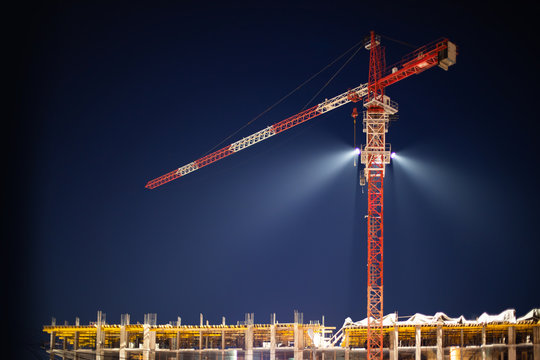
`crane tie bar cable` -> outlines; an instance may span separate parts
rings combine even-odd
[[[350,48],[339,56],[316,73],[310,77],[298,86],[265,110],[232,133],[225,138],[201,156],[202,157],[207,155],[232,137],[268,112],[285,100],[301,88],[323,72],[334,64],[358,46],[363,44],[363,40],[362,40]],[[354,56],[358,52],[359,48],[334,75],[312,99],[306,104],[302,110],[304,110],[308,105],[333,79]]]

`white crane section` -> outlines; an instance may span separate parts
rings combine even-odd
[[[176,172],[177,175],[183,176],[194,171],[198,169],[196,162],[192,162],[179,168],[178,169]]]
[[[351,101],[350,96],[352,94],[356,94],[360,100],[361,99],[368,94],[368,83],[359,86],[347,92],[325,101],[319,104],[317,110],[322,114],[344,105]]]
[[[268,138],[276,134],[275,130],[272,126],[268,126],[268,127],[251,135],[240,140],[230,145],[229,150],[235,152],[242,150],[245,148],[255,144]]]

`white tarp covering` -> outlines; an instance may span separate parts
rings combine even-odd
[[[540,309],[533,309],[524,316],[516,319],[514,309],[509,309],[495,315],[491,315],[484,313],[475,320],[468,320],[462,315],[456,318],[452,318],[442,312],[438,312],[434,315],[426,315],[418,313],[402,321],[398,321],[395,314],[389,314],[383,317],[383,326],[390,326],[395,324],[400,325],[412,325],[435,324],[466,324],[489,323],[516,323],[516,321],[535,320],[540,320]],[[357,322],[353,322],[351,318],[346,318],[343,327],[349,327],[354,326],[367,327],[367,318]]]
[[[518,322],[522,321],[535,320],[540,320],[540,308],[535,308],[530,311],[525,315],[517,319]]]
[[[507,322],[514,323],[516,322],[515,311],[514,309],[508,309],[497,315],[488,315],[487,313],[483,313],[477,320],[477,322],[482,323],[494,323]]]
[[[496,315],[491,315],[484,313],[475,320],[468,320],[462,315],[456,318],[452,318],[442,312],[438,312],[434,315],[426,315],[418,313],[402,321],[398,320],[395,313],[389,314],[383,317],[383,326],[404,325],[444,324],[451,325],[459,325],[493,323],[514,323],[522,321],[527,321],[531,320],[540,321],[540,308],[534,308],[525,315],[516,319],[514,309],[508,309]],[[367,318],[357,322],[353,322],[351,318],[347,317],[344,322],[343,327],[336,333],[332,339],[316,338],[312,333],[310,336],[314,342],[318,343],[322,346],[330,346],[339,341],[343,341],[344,328],[351,327],[367,327]]]

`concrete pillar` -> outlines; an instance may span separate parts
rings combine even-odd
[[[155,360],[155,356],[156,332],[154,331],[150,331],[150,325],[148,324],[144,324],[143,327],[143,360]]]
[[[73,347],[73,360],[79,360],[79,355],[77,351],[79,348],[79,332],[77,331],[74,332]],[[79,327],[80,325],[80,321],[79,317],[76,317],[75,320],[75,327]]]
[[[270,327],[270,360],[275,360],[276,358],[276,326],[274,322]]]
[[[120,330],[120,334],[119,355],[119,360],[127,360],[127,352],[126,354],[127,342],[128,339],[126,327],[125,325],[121,325]]]
[[[510,326],[509,328],[508,326],[508,360],[516,360],[516,335],[515,328],[514,326]]]
[[[294,325],[294,360],[303,360],[303,352],[304,348],[303,339],[303,326],[297,322],[295,322]]]
[[[540,327],[538,326],[534,326],[533,329],[533,356],[534,360],[540,360]]]
[[[225,350],[225,330],[223,329],[221,333],[221,349],[224,350]],[[226,319],[223,315],[222,320],[222,325],[224,329],[226,326]],[[224,354],[222,351],[222,360],[224,359]]]
[[[487,359],[486,342],[486,325],[483,325],[482,330],[482,342],[481,346],[482,356],[482,360],[486,360]]]
[[[462,328],[460,331],[460,360],[463,360],[464,344],[464,333]]]
[[[421,328],[418,324],[415,328],[415,360],[421,360]]]
[[[65,335],[62,341],[62,359],[66,359],[67,358],[67,354],[68,337],[66,336]],[[68,325],[66,320],[64,325]]]
[[[56,338],[56,334],[53,330],[50,335],[50,359],[53,360],[54,360],[54,350]]]
[[[199,355],[199,360],[202,360],[202,356],[203,340],[203,335],[202,331],[203,323],[203,315],[204,314],[200,313],[200,321],[199,340],[199,351],[198,349]]]
[[[79,348],[79,333],[80,332],[76,331],[74,333],[73,353],[73,360],[79,360],[79,357],[77,351]]]
[[[245,333],[245,360],[253,360],[253,324],[248,324]]]
[[[325,325],[325,317],[326,316],[322,315],[322,331],[323,331],[321,335],[323,338],[324,339],[326,338]],[[325,360],[325,354],[324,350],[321,350],[321,360]]]
[[[393,330],[389,333],[390,337],[390,342],[389,346],[390,350],[390,360],[398,360],[398,340],[399,336],[398,331],[398,327],[395,325]]]
[[[176,360],[181,360],[181,352],[180,354],[181,346],[180,348],[181,342],[181,332],[179,331],[177,331],[176,338],[177,339],[176,344],[177,344],[176,349]]]
[[[437,334],[437,360],[444,360],[443,341],[443,332],[442,325],[437,325],[436,336]]]
[[[102,311],[98,311],[97,314],[97,319],[96,340],[96,360],[104,360],[103,357],[103,349],[102,351],[104,336],[102,326],[103,325],[102,320]]]

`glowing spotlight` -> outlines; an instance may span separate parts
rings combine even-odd
[[[393,160],[396,156],[397,156],[395,152],[392,152],[390,156]]]
[[[355,148],[354,151],[355,154],[358,155],[360,154],[360,149],[359,148]]]

